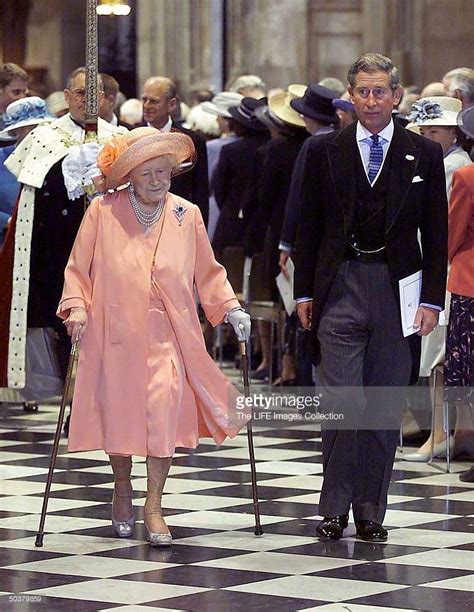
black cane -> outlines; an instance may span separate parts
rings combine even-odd
[[[70,355],[61,403],[56,430],[50,461],[49,468],[43,500],[42,508],[39,527],[36,538],[35,547],[43,547],[44,528],[49,498],[58,450],[66,406],[68,400],[75,357],[79,343],[79,341],[75,341],[71,347]]]
[[[255,528],[254,532],[256,536],[261,536],[263,532],[260,522],[260,516],[258,496],[257,481],[256,465],[253,439],[252,420],[249,420],[247,424],[247,435],[251,472],[252,492],[254,509],[255,523]],[[249,364],[248,359],[247,346],[245,341],[239,341],[241,358],[244,387],[244,393],[245,397],[250,397],[249,372]]]

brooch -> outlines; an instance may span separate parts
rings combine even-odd
[[[404,157],[409,161],[413,161],[415,159],[413,155],[408,154]]]
[[[182,204],[178,204],[174,207],[173,212],[178,221],[179,225],[181,226],[183,220],[186,212],[187,211],[186,207]]]

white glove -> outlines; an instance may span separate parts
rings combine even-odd
[[[248,341],[250,337],[251,329],[251,319],[248,313],[247,313],[242,310],[235,310],[227,313],[227,320],[232,326],[236,334],[239,341]]]
[[[63,159],[62,166],[62,170],[64,178],[65,186],[67,190],[69,199],[72,200],[79,198],[85,193],[89,193],[90,187],[95,191],[95,187],[93,185],[92,178],[100,174],[97,165],[97,159],[100,149],[100,145],[96,142],[88,142],[81,145],[77,145],[71,148],[68,155]]]
[[[82,170],[82,182],[84,186],[92,185],[92,178],[100,174],[97,165],[97,160],[101,147],[97,142],[86,142],[80,146],[80,150],[79,157]]]

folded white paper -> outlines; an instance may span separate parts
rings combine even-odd
[[[289,274],[289,279],[287,279],[281,271],[276,278],[276,283],[279,291],[286,311],[289,317],[295,311],[296,303],[293,296],[294,265],[290,257],[288,259],[286,265],[287,270]]]
[[[422,276],[422,272],[421,270],[409,276],[399,280],[400,304],[401,313],[402,331],[404,338],[420,330],[414,327],[414,321],[420,300]]]

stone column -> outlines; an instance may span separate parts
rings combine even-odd
[[[307,50],[307,0],[227,0],[227,31],[228,49],[227,60],[228,70],[227,79],[231,80],[240,74],[247,73],[255,73],[262,77],[268,87],[286,87],[289,83],[306,82]]]
[[[361,54],[363,43],[363,21],[361,0],[308,0],[309,12],[309,35],[308,42],[309,50],[308,73],[308,81],[315,82],[329,76],[338,78],[345,84],[348,66]]]
[[[85,3],[74,0],[48,0],[47,11],[43,0],[32,0],[28,21],[26,53],[25,64],[32,67],[47,67],[49,71],[49,77],[52,89],[60,89],[64,87],[67,75],[75,68],[84,64],[85,54]]]
[[[137,7],[136,27],[137,53],[137,91],[139,96],[142,87],[145,81],[149,76],[165,74],[166,25],[163,16],[165,12],[166,0],[140,0]]]

